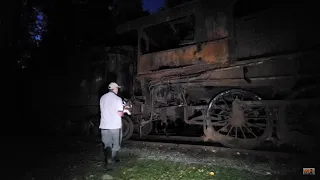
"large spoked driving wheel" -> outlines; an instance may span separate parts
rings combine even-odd
[[[272,125],[267,115],[267,110],[265,106],[261,107],[252,107],[246,106],[240,103],[239,100],[248,101],[257,101],[262,99],[251,92],[245,90],[237,89],[231,89],[223,92],[217,95],[210,103],[207,111],[206,132],[206,136],[212,136],[211,139],[219,142],[227,147],[249,149],[259,146],[261,142],[265,141],[268,136],[272,131]]]
[[[127,140],[127,139],[131,138],[132,134],[133,134],[134,126],[132,121],[130,117],[126,115],[125,114],[122,118],[122,138],[123,140]]]

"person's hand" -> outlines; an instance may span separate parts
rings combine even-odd
[[[123,118],[124,112],[118,112],[118,114],[121,118],[122,116]]]

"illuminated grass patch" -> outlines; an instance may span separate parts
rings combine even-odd
[[[227,180],[253,180],[257,179],[262,180],[271,180],[279,179],[274,176],[257,174],[247,171],[228,168],[204,165],[194,164],[184,164],[175,162],[163,161],[148,160],[142,159],[136,159],[134,160],[130,160],[126,162],[122,161],[120,165],[114,169],[114,171],[107,173],[114,178],[112,179],[127,180],[174,180],[178,179],[189,180],[208,180],[212,179]],[[91,170],[90,174],[92,178],[87,174],[85,179],[99,179],[105,174],[100,171],[96,174]]]

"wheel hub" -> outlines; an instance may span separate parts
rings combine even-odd
[[[245,123],[245,119],[244,112],[241,106],[240,101],[237,97],[232,103],[232,111],[230,119],[229,117],[229,122],[232,126],[237,127],[242,127]]]

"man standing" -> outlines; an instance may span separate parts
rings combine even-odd
[[[105,165],[107,170],[111,170],[110,163],[111,165],[114,161],[119,162],[118,152],[120,148],[122,137],[122,117],[124,113],[123,110],[124,110],[123,103],[122,99],[118,96],[117,96],[120,86],[113,82],[108,86],[109,92],[103,95],[100,99],[100,108],[101,114],[100,125],[102,140],[104,147]]]

